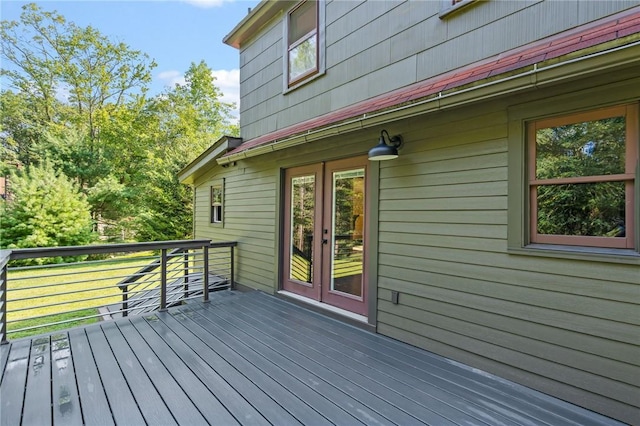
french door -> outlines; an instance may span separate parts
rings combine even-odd
[[[283,265],[283,289],[319,301],[363,315],[367,314],[365,269],[366,223],[367,201],[365,197],[367,184],[367,157],[359,157],[288,169],[285,173],[285,213]]]

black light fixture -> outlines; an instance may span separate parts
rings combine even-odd
[[[382,161],[394,159],[398,157],[398,150],[403,146],[403,140],[401,135],[390,136],[386,130],[382,130],[380,135],[379,144],[368,151],[368,157],[370,161]]]

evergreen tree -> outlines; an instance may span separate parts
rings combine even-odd
[[[2,202],[2,211],[0,247],[6,248],[50,247],[61,246],[86,245],[94,240],[89,204],[73,183],[64,175],[55,171],[48,162],[40,166],[28,166],[24,172],[11,175],[11,199]]]

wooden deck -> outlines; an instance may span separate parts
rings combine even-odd
[[[143,317],[131,317],[32,339],[21,339],[0,347],[0,425],[90,424],[151,425],[169,424],[324,425],[386,424],[477,425],[584,425],[618,424],[609,419],[520,386],[477,371],[408,345],[333,320],[272,296],[257,292],[243,293],[225,291],[216,293],[209,304],[195,303]]]

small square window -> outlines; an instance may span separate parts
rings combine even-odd
[[[634,104],[536,121],[528,124],[528,172],[530,232],[530,242],[537,243],[612,248],[634,248],[634,193],[636,158],[636,127],[632,121],[637,119],[637,109]]]
[[[211,186],[210,189],[211,204],[210,221],[211,223],[220,224],[223,222],[223,185],[218,185],[216,186]]]

